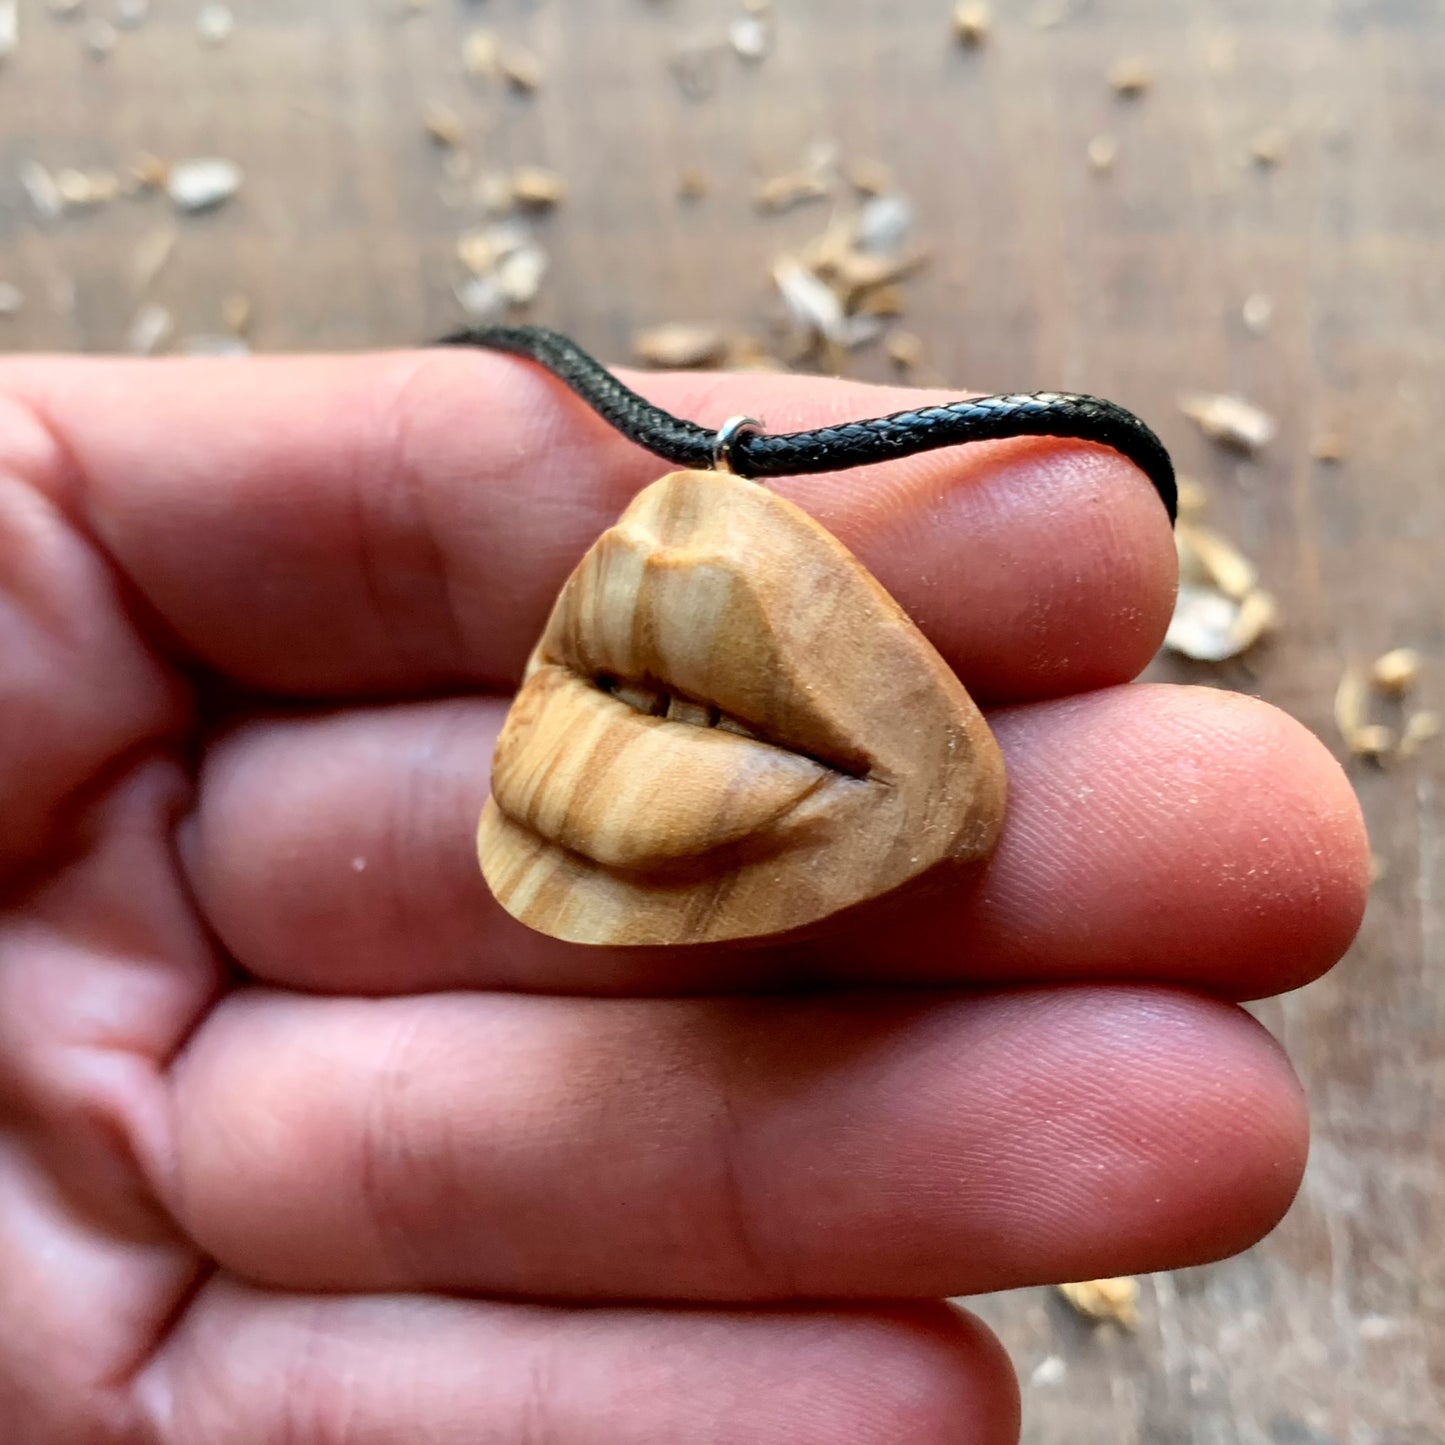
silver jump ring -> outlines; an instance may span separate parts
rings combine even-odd
[[[735,474],[733,463],[733,450],[740,437],[761,434],[763,425],[756,419],[748,416],[739,415],[730,418],[719,427],[713,442],[713,465],[715,470]]]

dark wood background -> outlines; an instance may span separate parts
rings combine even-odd
[[[422,134],[423,108],[443,100],[462,115],[474,166],[545,163],[565,175],[571,194],[541,229],[554,265],[533,315],[620,359],[636,325],[682,318],[768,324],[771,257],[823,223],[818,208],[762,219],[750,205],[753,187],[821,141],[889,166],[918,209],[934,262],[912,285],[908,326],[925,338],[933,368],[958,386],[1086,389],[1119,398],[1159,426],[1183,466],[1212,490],[1215,522],[1254,555],[1285,609],[1282,635],[1248,663],[1209,672],[1208,679],[1261,692],[1331,739],[1331,696],[1344,662],[1408,642],[1428,655],[1424,700],[1445,709],[1445,9],[1437,0],[1113,0],[998,3],[991,43],[972,54],[950,43],[947,0],[776,0],[776,47],[755,67],[723,54],[709,99],[685,100],[668,66],[680,42],[719,35],[736,0],[438,0],[407,17],[399,0],[238,0],[236,33],[218,50],[197,43],[193,5],[166,0],[102,62],[85,54],[82,29],[22,0],[20,46],[0,72],[0,278],[22,288],[23,309],[0,320],[0,347],[105,350],[121,346],[139,300],[132,273],[137,245],[175,221],[161,197],[126,200],[44,224],[16,181],[18,164],[123,168],[136,153],[226,155],[246,167],[245,190],[217,214],[180,220],[175,255],[149,293],[175,313],[180,336],[221,330],[221,298],[239,291],[253,300],[259,349],[356,348],[425,338],[456,321],[454,240],[472,218],[445,195],[443,154]],[[1046,1291],[983,1301],[1025,1378],[1029,1441],[1063,1445],[1439,1445],[1445,1433],[1445,747],[1404,765],[1353,769],[1384,871],[1357,949],[1330,979],[1260,1010],[1288,1044],[1309,1088],[1317,1128],[1300,1202],[1273,1238],[1237,1261],[1146,1281],[1138,1335],[1084,1325]],[[1181,388],[1237,390],[1280,418],[1280,439],[1253,462],[1211,448],[1174,409]],[[460,37],[480,23],[536,50],[545,82],[531,98],[466,80]],[[1150,94],[1126,104],[1105,83],[1112,61],[1146,55],[1157,73]],[[1239,319],[1242,298],[1257,290],[1276,299],[1272,328],[1255,337]],[[1251,138],[1280,126],[1289,140],[1273,170],[1248,163]],[[1114,172],[1091,174],[1084,148],[1101,131],[1119,139]],[[682,205],[676,178],[693,165],[711,178],[707,199]],[[1345,439],[1343,462],[1312,461],[1309,444],[1327,430]],[[887,360],[866,350],[848,358],[854,375],[885,377]]]

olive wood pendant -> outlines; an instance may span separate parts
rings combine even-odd
[[[796,506],[756,483],[723,472],[676,472],[647,487],[591,549],[563,587],[501,734],[478,838],[482,873],[503,907],[528,926],[560,939],[588,944],[649,945],[709,943],[791,934],[947,865],[985,858],[993,849],[1004,813],[1005,773],[997,743],[961,683],[896,602],[836,538]]]

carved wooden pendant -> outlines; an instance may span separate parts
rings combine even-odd
[[[592,548],[565,584],[500,736],[478,838],[482,871],[503,906],[526,925],[557,938],[589,944],[650,945],[714,942],[787,934],[897,888],[944,864],[984,858],[993,849],[1003,816],[1006,778],[997,743],[960,682],[891,596],[834,537],[799,508],[754,482],[717,472],[677,472],[646,488]]]

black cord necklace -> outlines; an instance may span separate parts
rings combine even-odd
[[[1154,432],[1132,413],[1112,402],[1086,395],[1048,392],[986,396],[788,434],[768,434],[749,419],[739,417],[718,432],[672,415],[639,396],[569,338],[535,325],[464,328],[442,338],[442,344],[501,351],[527,358],[546,368],[614,427],[638,445],[683,468],[700,470],[719,465],[750,478],[836,471],[970,442],[1025,436],[1049,436],[1090,442],[1112,448],[1139,466],[1158,493],[1173,524],[1177,510],[1177,485],[1170,455]]]

